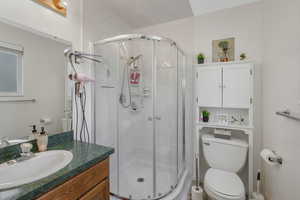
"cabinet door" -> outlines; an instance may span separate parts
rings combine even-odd
[[[64,183],[38,198],[38,200],[74,200],[79,199],[82,195],[86,193],[99,184],[102,180],[106,180],[109,176],[109,159],[107,159],[90,168],[78,175]]]
[[[236,64],[232,65],[227,65],[223,67],[223,107],[232,108],[249,108],[251,103],[251,94],[252,86],[251,88],[252,65],[250,64]]]
[[[81,196],[80,200],[109,200],[109,185],[108,180],[106,180],[96,186],[90,191],[82,197]]]
[[[196,68],[195,90],[196,102],[197,100],[199,106],[208,107],[221,107],[222,105],[222,71],[221,67],[215,66],[210,66],[208,67],[200,67]]]

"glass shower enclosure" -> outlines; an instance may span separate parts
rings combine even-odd
[[[94,87],[94,106],[95,114],[94,118],[95,140],[97,144],[109,145],[116,149],[110,161],[110,190],[112,194],[123,198],[139,200],[144,199],[158,199],[167,195],[175,189],[185,169],[185,112],[184,108],[185,72],[185,54],[172,40],[160,37],[133,34],[131,35],[123,35],[96,42],[93,47],[94,53],[102,55],[104,62],[95,64],[95,71],[96,83]]]

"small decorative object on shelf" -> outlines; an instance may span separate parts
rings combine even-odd
[[[225,62],[234,61],[235,53],[235,38],[227,38],[225,39],[217,40],[213,40],[212,43],[212,47],[213,53],[212,51],[213,58],[213,62]]]
[[[240,60],[242,61],[246,59],[247,58],[245,53],[241,53],[240,56]]]
[[[203,64],[205,60],[205,55],[203,53],[199,53],[197,57],[198,63],[199,64]]]
[[[209,122],[209,118],[210,114],[208,111],[204,110],[202,112],[202,121],[205,122]]]
[[[219,41],[218,47],[222,49],[223,55],[220,59],[221,62],[227,62],[229,61],[228,54],[229,46],[229,42],[227,41],[221,41],[220,43]]]

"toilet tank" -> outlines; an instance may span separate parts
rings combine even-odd
[[[246,162],[247,155],[248,149],[248,145],[245,141],[238,139],[233,138],[229,139],[224,139],[216,138],[212,135],[206,134],[202,136],[202,143],[204,156],[207,162],[211,168],[219,169],[227,171],[236,173],[242,169]]]

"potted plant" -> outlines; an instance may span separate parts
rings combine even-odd
[[[203,64],[205,59],[205,55],[203,53],[199,53],[197,57],[198,63],[199,64]]]
[[[203,122],[208,122],[209,120],[210,113],[206,110],[203,110],[202,113],[202,118]]]
[[[229,46],[229,42],[225,40],[224,41],[220,41],[218,45],[220,49],[221,47],[223,54],[223,59],[222,57],[220,61],[223,62],[227,62],[229,61],[228,54]]]
[[[243,53],[241,54],[240,55],[240,60],[245,60],[246,59],[246,55],[247,54]]]

